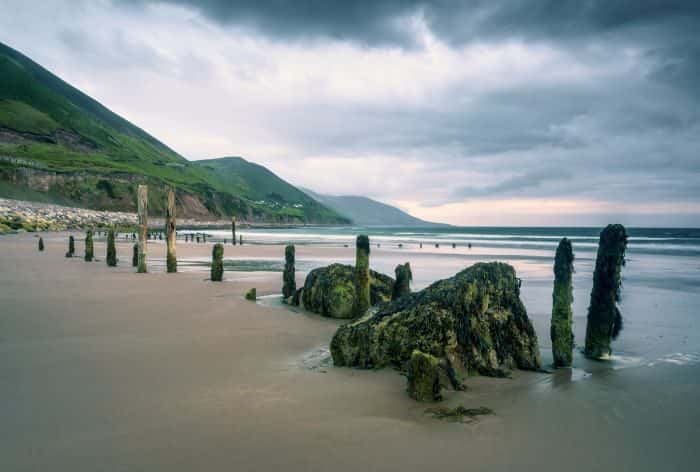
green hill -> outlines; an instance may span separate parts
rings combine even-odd
[[[165,187],[175,187],[180,215],[188,217],[213,218],[234,215],[251,220],[274,222],[305,223],[346,223],[346,219],[308,197],[264,168],[240,159],[218,161],[190,162],[144,131],[130,123],[12,48],[0,43],[0,197],[48,201],[97,209],[134,211],[135,207],[135,187],[140,183],[149,184],[149,205],[154,214],[163,212]]]

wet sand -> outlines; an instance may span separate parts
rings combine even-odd
[[[577,369],[547,374],[518,372],[513,379],[470,378],[468,392],[447,394],[445,406],[490,407],[495,413],[468,424],[443,423],[423,413],[427,405],[411,401],[405,393],[405,379],[394,370],[364,371],[317,365],[315,353],[326,346],[339,322],[289,310],[272,303],[250,303],[242,295],[254,285],[261,296],[280,292],[281,274],[272,272],[226,272],[224,283],[210,283],[205,271],[190,270],[175,274],[158,273],[165,250],[162,243],[150,245],[153,273],[140,275],[131,270],[131,243],[118,243],[119,268],[106,267],[102,240],[95,243],[98,262],[86,263],[82,261],[82,237],[76,243],[76,259],[65,259],[67,234],[45,234],[46,251],[39,254],[33,234],[0,237],[0,470],[5,471],[187,471],[196,470],[287,471],[484,470],[559,470],[677,471],[694,470],[700,462],[700,450],[695,445],[700,427],[700,363],[694,361],[634,363],[589,363],[577,357]],[[253,258],[282,258],[282,246],[226,246],[226,256]],[[352,248],[297,247],[298,258],[352,259]],[[178,244],[180,258],[209,258],[212,245]],[[545,360],[549,343],[545,324],[535,320]],[[373,258],[393,257],[391,253],[373,249]],[[407,261],[421,256],[401,253]],[[698,340],[694,331],[688,343]]]

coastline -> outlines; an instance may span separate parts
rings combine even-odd
[[[424,413],[432,405],[413,402],[405,393],[405,379],[392,369],[373,371],[317,366],[315,353],[326,346],[340,322],[266,303],[245,301],[244,292],[255,286],[262,297],[280,293],[280,272],[225,272],[223,283],[210,283],[205,269],[169,274],[157,270],[165,251],[164,243],[149,244],[150,274],[138,275],[130,266],[131,242],[117,241],[119,267],[109,269],[104,262],[104,241],[95,240],[96,263],[64,258],[67,233],[45,233],[46,252],[37,252],[35,234],[8,235],[0,239],[0,297],[4,302],[0,336],[0,374],[3,384],[0,469],[6,470],[44,469],[75,470],[193,470],[205,460],[211,470],[357,470],[409,470],[444,467],[507,470],[518,467],[559,470],[564,462],[576,470],[598,470],[608,466],[624,470],[691,470],[700,454],[692,445],[700,415],[695,399],[700,392],[700,363],[659,362],[655,365],[586,363],[576,353],[575,369],[557,370],[553,375],[515,371],[513,379],[469,377],[467,392],[450,392],[440,406],[488,407],[495,412],[464,425],[439,421]],[[245,259],[282,259],[283,245],[226,247],[226,257]],[[298,259],[340,259],[352,256],[352,248],[299,246]],[[211,244],[177,244],[180,259],[210,258]],[[549,346],[540,326],[538,330],[543,352]],[[376,250],[372,255],[380,258],[393,251]],[[78,238],[76,255],[82,254],[82,238]],[[413,253],[400,255],[413,261]],[[301,271],[296,283],[304,283]]]

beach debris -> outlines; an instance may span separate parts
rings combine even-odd
[[[73,235],[70,235],[68,241],[68,250],[65,256],[65,257],[70,258],[74,257],[75,249],[75,239]]]
[[[109,229],[107,236],[107,245],[106,262],[108,266],[113,267],[117,265],[117,260],[115,242],[115,233],[113,229]]]
[[[132,265],[132,267],[138,267],[138,243],[135,243],[133,246]]]
[[[363,368],[377,368],[392,366],[403,370],[415,349],[439,358],[445,358],[458,372],[477,373],[489,376],[507,376],[508,370],[515,368],[534,370],[540,368],[540,362],[537,336],[520,297],[520,282],[512,266],[504,263],[493,262],[476,264],[451,277],[434,283],[425,289],[402,297],[353,322],[340,326],[333,337],[330,347],[335,365]]]
[[[84,255],[84,259],[87,263],[93,261],[94,256],[93,237],[93,231],[89,228],[86,233],[85,244]]]
[[[355,317],[353,310],[356,291],[355,272],[353,266],[335,263],[328,266],[314,269],[307,275],[303,287],[297,290],[292,299],[292,305],[301,306],[307,310],[327,317],[348,319]],[[386,275],[370,270],[369,274],[370,282],[370,304],[375,305],[390,301],[394,285],[394,279]]]
[[[471,423],[475,421],[477,416],[490,415],[494,413],[489,407],[467,408],[461,405],[454,408],[440,407],[434,407],[426,409],[425,412],[437,419],[449,422],[462,423]]]
[[[166,269],[167,273],[177,273],[176,238],[176,211],[175,192],[170,188],[167,195],[166,218],[165,224],[166,238]]]
[[[210,277],[212,281],[222,281],[223,273],[223,260],[224,248],[221,243],[218,243],[213,246],[212,254],[211,273]]]
[[[236,244],[236,222],[235,217],[233,217],[231,218],[232,238],[232,245],[235,246]]]
[[[252,288],[245,294],[245,298],[246,300],[255,301],[257,300],[257,293],[256,288]]]
[[[550,334],[552,345],[554,367],[570,367],[572,363],[574,340],[574,336],[572,332],[573,315],[572,311],[573,295],[572,279],[574,256],[571,242],[566,238],[562,238],[555,252],[553,299]]]
[[[282,286],[283,299],[286,300],[293,296],[296,291],[295,270],[295,245],[287,245],[285,248],[285,262],[283,274],[283,288]]]
[[[392,301],[410,293],[410,283],[412,280],[412,271],[409,262],[397,265],[395,271],[396,280],[393,288],[392,297]]]
[[[622,328],[622,316],[617,304],[620,300],[621,294],[621,270],[625,263],[625,254],[628,236],[625,227],[619,224],[611,224],[601,231],[593,279],[593,285],[588,313],[585,346],[584,352],[587,357],[594,359],[608,359],[611,354],[611,341],[617,338]]]
[[[410,397],[417,401],[430,402],[442,400],[439,370],[439,359],[416,349],[412,353],[407,364],[407,381],[408,385],[407,389]]]
[[[370,246],[369,237],[366,235],[358,235],[356,239],[356,256],[354,272],[355,294],[353,308],[353,317],[358,317],[363,316],[371,305],[370,286],[370,271],[369,264]]]
[[[45,251],[44,250],[44,242],[42,237],[39,237],[38,244],[38,250],[41,252]]]
[[[148,209],[148,189],[147,185],[139,185],[137,192],[138,220],[139,229],[138,252],[138,258],[137,273],[147,273],[147,239],[149,234],[148,231],[148,217],[147,213]]]

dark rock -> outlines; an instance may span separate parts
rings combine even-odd
[[[492,376],[504,376],[509,368],[538,369],[540,365],[537,337],[520,297],[520,281],[511,265],[495,262],[476,264],[447,279],[436,282],[424,290],[404,296],[354,322],[341,326],[333,337],[330,347],[335,366],[370,368],[392,366],[403,369],[415,349],[439,358],[446,358],[455,369]]]

